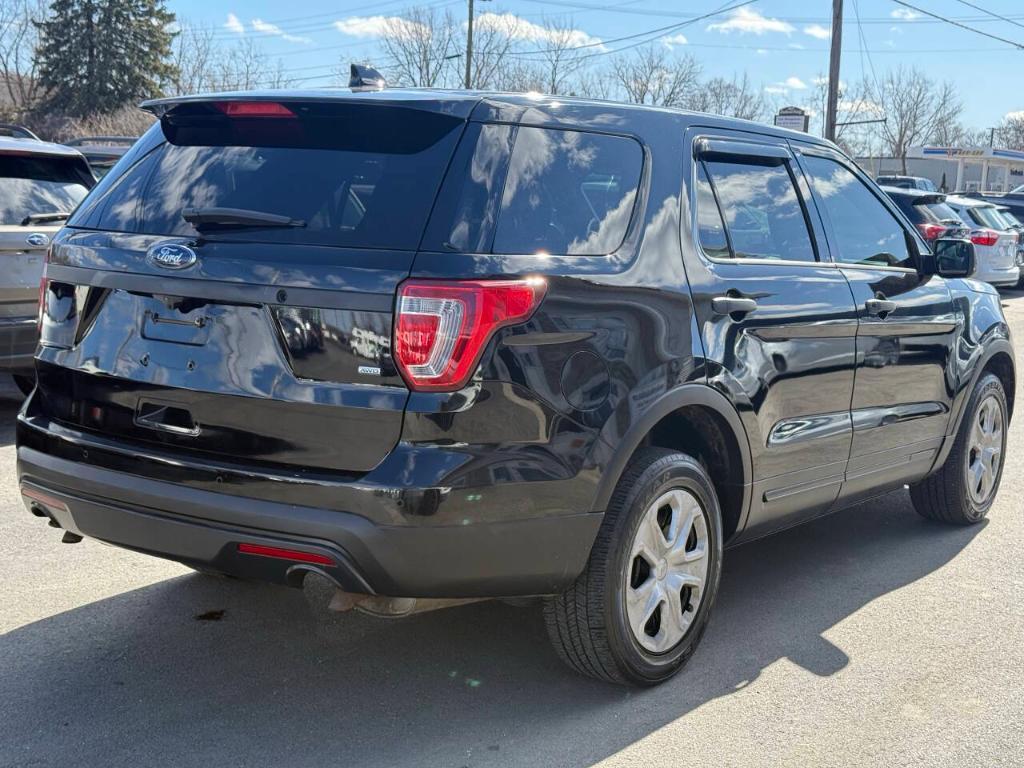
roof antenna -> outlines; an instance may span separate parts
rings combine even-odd
[[[387,84],[383,75],[373,67],[351,63],[349,86],[352,90],[357,92],[366,91],[376,91],[383,90]]]

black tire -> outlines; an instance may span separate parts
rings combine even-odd
[[[548,633],[559,657],[577,672],[609,682],[647,686],[658,684],[675,675],[694,652],[706,628],[718,589],[722,559],[722,523],[718,499],[705,469],[692,457],[665,448],[643,448],[636,453],[617,485],[583,573],[567,591],[545,600],[544,613]],[[681,488],[694,496],[702,507],[707,535],[706,555],[709,559],[702,596],[690,625],[677,645],[657,655],[639,645],[627,621],[624,593],[627,573],[631,570],[630,551],[638,527],[648,509],[662,493]]]
[[[911,486],[910,491],[912,502],[917,512],[924,517],[949,524],[968,525],[980,523],[986,516],[997,494],[1005,460],[1008,413],[1006,397],[1002,383],[994,374],[986,373],[981,376],[969,400],[957,434],[953,448],[940,469],[921,482]],[[989,397],[995,397],[999,404],[1002,421],[1002,448],[993,488],[984,503],[977,503],[968,488],[966,467],[971,454],[970,433],[978,416],[981,404]]]
[[[11,376],[19,390],[27,397],[29,396],[35,387],[35,376],[18,374],[15,374]]]

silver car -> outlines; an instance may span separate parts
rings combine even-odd
[[[74,149],[33,139],[0,136],[0,373],[11,373],[22,390],[32,387],[32,360],[36,345],[38,296],[45,252],[52,237],[94,184],[95,179],[84,156]]]
[[[1016,260],[1018,233],[1010,228],[993,204],[984,200],[950,195],[945,201],[971,229],[970,237],[975,246],[977,268],[972,277],[999,287],[1009,287],[1017,285],[1020,275],[1020,268]]]

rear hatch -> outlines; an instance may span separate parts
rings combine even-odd
[[[57,420],[118,440],[216,460],[357,473],[374,468],[398,442],[408,392],[391,359],[392,308],[397,285],[408,275],[436,194],[473,102],[467,100],[387,99],[379,94],[339,95],[324,98],[279,100],[227,97],[156,103],[161,119],[114,173],[105,178],[59,236],[47,269],[48,285],[39,358],[39,407]]]

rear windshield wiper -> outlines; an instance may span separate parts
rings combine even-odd
[[[238,228],[248,228],[271,227],[275,228],[290,227],[306,227],[305,221],[291,218],[286,216],[253,210],[217,207],[204,207],[202,208],[185,208],[182,212],[182,218],[198,229],[205,227]]]
[[[33,224],[40,224],[48,222],[53,222],[66,220],[71,216],[70,212],[52,211],[54,212],[43,212],[30,214],[23,218],[20,223],[21,226],[27,226]]]

